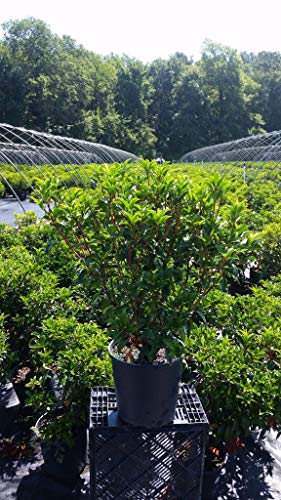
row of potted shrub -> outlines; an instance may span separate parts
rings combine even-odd
[[[97,384],[108,385],[112,383],[111,368],[107,351],[108,337],[105,330],[98,326],[95,320],[96,313],[87,295],[78,283],[72,259],[66,254],[64,245],[58,243],[55,251],[46,252],[47,242],[54,238],[53,230],[47,225],[39,222],[34,214],[29,213],[18,217],[17,228],[0,225],[0,361],[0,378],[3,384],[8,377],[13,383],[24,410],[18,417],[27,416],[31,425],[35,426],[38,419],[48,412],[48,425],[40,427],[41,438],[46,443],[55,443],[55,464],[49,460],[53,445],[43,446],[48,470],[54,475],[59,475],[65,472],[61,460],[65,452],[65,444],[73,446],[74,433],[87,425],[88,399],[90,387]],[[77,462],[78,470],[85,462],[85,447]],[[69,478],[69,463],[67,462],[67,473]]]
[[[44,165],[37,166],[22,165],[16,166],[4,164],[0,164],[0,198],[10,195],[18,196],[21,200],[25,199],[27,195],[31,193],[39,177],[53,177],[55,171],[56,176],[61,186],[68,187],[74,186],[91,187],[91,165],[56,165],[58,166]]]
[[[210,163],[191,165],[178,165],[179,172],[188,171],[189,175],[199,183],[204,182],[211,175],[215,172],[230,180],[232,185],[231,188],[241,200],[244,199],[247,201],[247,206],[251,211],[252,220],[249,220],[250,227],[254,224],[260,225],[265,217],[269,217],[273,223],[271,215],[281,201],[280,190],[279,188],[281,180],[280,170],[276,162],[230,162],[225,164],[217,163]],[[16,166],[0,163],[0,173],[3,177],[0,176],[0,197],[12,192],[8,185],[3,179],[5,177],[13,190],[18,193],[25,192],[30,192],[36,184],[38,178],[46,178],[55,176],[61,187],[89,187],[94,185],[92,177],[94,169],[93,165],[32,165],[20,165]]]

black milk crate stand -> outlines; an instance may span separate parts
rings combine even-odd
[[[201,403],[194,388],[186,384],[181,384],[179,394],[175,420],[167,426],[150,429],[126,425],[118,417],[115,393],[114,389],[110,387],[96,387],[91,390],[89,444],[91,487],[91,500],[98,500],[161,500],[199,500],[201,495],[205,450],[208,434],[209,424]]]

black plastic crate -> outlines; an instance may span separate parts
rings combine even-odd
[[[200,500],[201,494],[205,450],[209,424],[201,403],[194,388],[186,384],[181,384],[179,394],[175,419],[170,425],[152,429],[148,429],[140,427],[132,427],[123,423],[118,417],[116,404],[115,389],[108,387],[96,387],[91,390],[89,444],[91,484],[91,499],[96,500],[109,500],[113,499],[124,500]]]

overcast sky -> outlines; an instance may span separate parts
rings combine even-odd
[[[111,53],[124,54],[149,62],[158,57],[166,58],[177,51],[199,58],[203,41],[207,38],[232,47],[240,51],[257,52],[264,50],[281,51],[281,30],[280,26],[281,0],[134,0],[0,0],[0,23],[13,19],[19,19],[30,16],[44,20],[55,33],[69,35],[87,48],[103,55]]]

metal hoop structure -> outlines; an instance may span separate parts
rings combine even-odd
[[[138,159],[134,154],[112,147],[87,141],[53,135],[6,124],[0,124],[0,180],[17,201],[24,213],[26,209],[18,192],[14,189],[6,175],[4,166],[10,165],[13,171],[20,175],[24,181],[32,191],[32,186],[26,177],[21,166],[28,165],[35,168],[38,172],[38,177],[45,177],[42,165],[49,165],[53,170],[55,176],[58,172],[58,165],[63,166],[63,170],[68,173],[72,180],[74,185],[83,185],[86,179],[90,180],[84,165],[96,163],[107,163],[122,162],[128,159],[134,160]],[[0,200],[0,210],[3,204]]]
[[[218,144],[197,149],[187,153],[181,157],[179,161],[181,163],[198,162],[243,162],[250,161],[258,163],[266,161],[274,161],[281,162],[281,130],[268,133],[255,135],[228,142]]]

